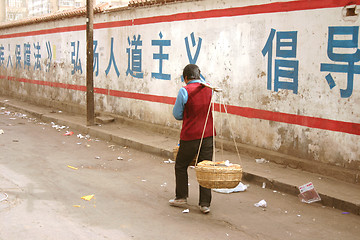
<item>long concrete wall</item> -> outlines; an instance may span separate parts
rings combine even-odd
[[[201,69],[203,79],[224,90],[222,94],[215,94],[215,102],[219,103],[221,99],[226,103],[228,114],[221,114],[217,104],[216,122],[217,128],[222,129],[225,137],[230,137],[230,126],[238,142],[301,158],[360,171],[360,90],[359,7],[360,1],[345,0],[331,1],[312,0],[286,1],[254,0],[237,1],[205,0],[122,9],[117,11],[104,11],[95,15],[94,50],[94,73],[96,110],[109,112],[160,125],[180,129],[182,123],[172,118],[172,108],[179,89],[183,84],[181,80],[182,68],[189,63],[196,63]],[[81,16],[12,27],[0,28],[0,84],[2,94],[11,94],[21,97],[85,106],[86,60],[85,17]]]

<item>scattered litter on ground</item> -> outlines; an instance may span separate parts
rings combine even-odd
[[[342,212],[342,214],[349,214],[349,212]]]
[[[87,195],[80,198],[87,201],[90,201],[94,196],[94,194],[90,195]]]
[[[74,134],[72,131],[68,132],[70,131],[65,131],[67,132],[63,135],[66,136],[70,136]]]
[[[27,115],[25,114],[19,113],[15,113],[15,116],[20,118],[27,119]]]
[[[267,206],[267,202],[264,200],[263,200],[259,201],[259,202],[254,204],[255,207],[259,207],[266,208]]]
[[[118,158],[117,156],[117,160],[123,160],[123,158],[119,156]]]
[[[83,143],[79,142],[76,144],[80,145]]]
[[[67,167],[73,169],[74,170],[78,170],[78,168],[68,165],[67,166]]]
[[[59,131],[68,127],[64,126],[60,126],[56,124],[53,122],[51,122],[52,126],[52,128],[54,128]]]
[[[262,187],[264,190],[266,188],[266,184],[267,183],[263,182]]]
[[[81,205],[73,205],[73,207],[81,208]]]
[[[310,182],[308,183],[303,185],[299,187],[300,193],[298,196],[302,202],[309,203],[307,204],[319,201],[321,201],[321,199],[317,192],[316,191],[312,182]]]
[[[77,137],[81,139],[85,138],[82,134],[78,134]]]
[[[143,179],[140,181],[145,182],[148,180]]]
[[[15,142],[19,142],[19,140],[15,139],[11,141]]]
[[[189,213],[191,211],[188,209],[186,209],[181,212],[183,213]]]
[[[297,217],[301,217],[302,216],[298,214]]]
[[[166,187],[167,185],[166,181],[165,183],[162,184],[161,187]]]
[[[4,134],[4,132],[1,128],[0,130],[0,135],[3,134]]]
[[[235,192],[242,192],[246,190],[248,186],[243,184],[243,183],[240,182],[235,188],[227,189],[214,189],[212,190],[219,193],[223,193],[227,194]]]
[[[168,164],[174,163],[176,162],[170,159],[167,160],[163,162],[165,163],[169,163]]]
[[[261,163],[266,163],[270,162],[266,160],[267,159],[261,158],[259,159],[255,159],[256,163],[263,164]]]
[[[100,159],[100,156],[96,156],[95,159]]]
[[[0,194],[4,194],[2,195],[6,196],[1,199],[0,198],[0,202],[7,200],[8,196],[8,193],[7,195],[5,192],[4,192]]]

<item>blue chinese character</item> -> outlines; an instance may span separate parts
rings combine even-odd
[[[142,46],[142,42],[140,39],[141,35],[138,35],[138,36],[137,40],[135,34],[132,41],[131,42],[129,36],[128,39],[128,43],[130,47],[132,46],[135,48],[127,48],[126,51],[128,55],[128,67],[126,73],[127,76],[130,72],[130,75],[136,78],[143,78],[142,67],[142,49],[137,48],[141,46]]]
[[[273,41],[276,32],[276,53],[275,66],[274,89],[276,92],[280,89],[285,89],[292,90],[295,95],[298,91],[298,70],[299,60],[281,59],[278,58],[296,58],[297,36],[297,31],[278,32],[277,33],[275,29],[271,29],[269,36],[265,45],[262,51],[263,57],[268,53],[267,85],[267,89],[270,90],[272,89],[272,63]],[[290,79],[292,81],[280,81],[280,78]]]
[[[36,53],[34,53],[35,60],[34,69],[34,70],[36,69],[40,69],[41,71],[41,66],[40,61],[41,57],[40,50],[41,49],[39,43],[38,41],[36,46],[34,42],[34,45],[33,43]]]
[[[48,57],[47,59],[48,61],[46,65],[46,72],[48,72],[50,68],[52,60],[52,51],[50,41],[47,41],[46,44],[47,51]]]
[[[80,60],[79,57],[79,42],[78,40],[76,45],[76,42],[71,42],[71,46],[73,47],[73,50],[71,54],[71,62],[74,66],[72,72],[71,72],[73,76],[76,73],[74,72],[80,71],[80,74],[82,74],[81,58]]]
[[[157,73],[153,73],[152,71],[151,75],[153,78],[165,80],[169,80],[171,79],[171,75],[169,74],[165,74],[161,71],[163,71],[163,60],[168,60],[169,58],[169,54],[164,54],[163,51],[163,47],[166,46],[170,46],[171,44],[171,40],[161,40],[163,37],[162,33],[160,32],[159,34],[160,40],[156,40],[152,40],[152,46],[159,46],[159,53],[154,53],[153,55],[153,59],[159,60],[159,72]]]
[[[0,47],[0,68],[1,66],[5,67],[4,60],[5,60],[4,55],[4,48],[2,44]]]
[[[330,59],[335,62],[342,62],[348,64],[337,64],[321,63],[320,71],[331,72],[347,73],[347,89],[340,89],[341,98],[348,98],[352,95],[353,89],[354,74],[360,74],[360,65],[356,65],[354,64],[360,60],[360,51],[358,47],[359,26],[340,26],[336,27],[329,27],[328,45],[327,54]],[[333,88],[337,85],[336,84],[330,72],[329,74],[325,77],[331,90]],[[342,49],[346,52],[346,49],[355,49],[354,53],[334,53],[336,48],[338,52]],[[350,40],[348,36],[352,36]],[[345,40],[339,40],[342,39],[347,39]],[[337,36],[337,39],[334,37]]]
[[[21,54],[20,45],[16,45],[15,53],[16,63],[16,68],[21,67]]]
[[[199,37],[198,39],[198,43],[196,49],[194,57],[192,56],[190,48],[189,41],[188,37],[185,37],[185,43],[187,54],[189,61],[190,64],[196,64],[201,48],[202,42],[202,38]],[[193,32],[190,34],[192,46],[194,48],[196,45],[195,37],[194,36],[194,32]],[[205,80],[204,76],[201,73],[200,75],[201,79]],[[183,76],[181,76],[182,80],[183,81],[184,81]]]
[[[119,78],[120,73],[117,67],[114,55],[113,48],[113,36],[111,39],[111,43],[110,56],[109,63],[107,69],[106,68],[105,72],[107,76],[111,68],[112,64],[113,64],[117,75]]]
[[[24,46],[24,69],[25,69],[27,65],[28,69],[29,70],[30,65],[31,49],[30,51],[31,46],[30,43],[25,43]]]
[[[11,67],[13,67],[11,59],[10,51],[11,53],[10,48],[10,44],[8,44],[9,56],[8,55],[7,67],[9,67],[9,62],[11,65]]]
[[[99,41],[95,40],[93,42],[93,72],[95,72],[95,76],[98,76],[99,72],[99,54],[97,52],[97,48],[98,42]]]

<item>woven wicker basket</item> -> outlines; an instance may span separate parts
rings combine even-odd
[[[235,166],[237,167],[231,166],[228,167],[224,166],[219,166],[215,165],[211,166],[209,165],[202,166],[198,165],[195,167],[197,179],[200,185],[203,187],[211,189],[212,188],[234,188],[238,185],[242,178],[242,169],[240,165]]]

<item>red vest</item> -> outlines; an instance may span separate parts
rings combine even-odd
[[[187,141],[201,139],[202,134],[204,129],[205,123],[211,100],[212,93],[211,89],[203,86],[199,83],[192,83],[185,86],[188,94],[188,99],[186,104],[184,108],[182,130],[181,129],[180,139]],[[208,137],[213,136],[213,119],[211,109],[209,115],[207,122],[206,128],[205,129],[204,138]]]

